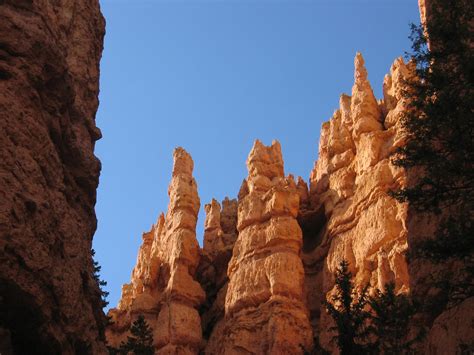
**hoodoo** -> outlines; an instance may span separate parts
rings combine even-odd
[[[154,347],[158,353],[197,353],[201,346],[202,338],[201,321],[197,308],[204,302],[205,296],[203,289],[195,279],[196,271],[200,260],[199,247],[195,232],[200,203],[196,183],[192,175],[193,163],[191,156],[182,148],[177,148],[174,152],[174,160],[172,178],[168,191],[170,199],[166,216],[161,215],[151,231],[143,235],[143,240],[130,283],[123,286],[121,299],[117,308],[109,311],[113,323],[107,331],[107,338],[111,346],[119,346],[126,338],[130,324],[142,314],[154,330]]]
[[[145,234],[130,286],[125,284],[119,308],[110,312],[115,324],[109,327],[108,338],[113,345],[124,339],[131,321],[140,313],[145,315],[154,329],[156,352],[181,349],[194,353],[221,354],[304,353],[320,347],[332,352],[337,351],[332,340],[334,322],[326,312],[323,301],[330,300],[335,293],[335,271],[342,260],[348,261],[356,291],[369,286],[369,292],[384,289],[387,284],[393,283],[395,294],[411,294],[412,282],[406,256],[409,248],[408,205],[397,201],[388,194],[389,190],[405,186],[408,178],[406,172],[391,163],[391,155],[406,142],[400,119],[407,106],[403,94],[407,80],[414,75],[414,68],[399,58],[395,60],[383,81],[383,98],[377,101],[372,90],[362,55],[357,52],[354,62],[354,83],[351,95],[340,96],[340,106],[322,127],[318,157],[310,176],[309,187],[303,179],[284,175],[284,164],[280,144],[275,141],[269,147],[256,140],[247,160],[248,176],[243,182],[237,200],[224,199],[221,205],[215,200],[205,206],[206,216],[202,250],[197,245],[195,227],[199,204],[189,156],[179,149],[175,154],[175,166],[170,191],[170,205],[166,219],[162,216],[151,232]],[[430,348],[441,354],[445,350],[451,351],[471,337],[473,331],[464,319],[472,319],[472,311],[466,311],[473,299],[468,299],[457,308],[464,310],[466,318],[458,317],[455,309],[449,310],[438,317],[427,339],[418,343],[418,350]],[[436,339],[436,333],[447,337],[442,345]],[[445,323],[459,330],[452,332],[443,328]],[[184,207],[175,201],[191,201]]]

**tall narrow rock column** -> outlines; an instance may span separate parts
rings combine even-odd
[[[299,196],[293,176],[285,177],[280,144],[274,141],[270,147],[265,147],[261,142],[256,141],[247,160],[249,175],[239,194],[238,219],[238,229],[239,233],[228,268],[229,282],[225,306],[226,325],[219,353],[246,354],[291,354],[300,353],[310,349],[312,341],[312,333],[303,299],[303,290],[304,274],[302,262],[299,255],[302,243],[302,232],[296,220],[299,206]]]
[[[162,304],[154,334],[154,342],[159,354],[190,354],[199,352],[202,336],[200,317],[197,308],[205,299],[205,295],[199,283],[193,279],[199,262],[199,247],[196,237],[196,226],[200,203],[196,183],[192,175],[193,163],[191,156],[182,148],[177,148],[174,153],[174,163],[172,177],[168,192],[170,200],[163,233],[160,237],[160,249],[159,258],[162,262],[160,273],[161,282],[166,285],[162,299]]]
[[[123,286],[121,299],[117,308],[110,310],[109,315],[112,319],[112,323],[107,330],[107,339],[110,345],[118,347],[122,341],[126,341],[130,325],[140,314],[144,315],[154,332],[154,345],[156,354],[197,354],[202,346],[201,320],[197,309],[204,301],[205,295],[199,283],[195,279],[196,271],[200,260],[199,247],[195,232],[200,203],[196,183],[192,175],[193,163],[191,156],[182,148],[177,148],[174,152],[174,163],[171,182],[168,191],[170,199],[166,216],[161,214],[149,233],[143,233],[143,243],[138,254],[137,263],[132,273],[131,283]]]

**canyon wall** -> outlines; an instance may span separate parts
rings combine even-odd
[[[91,252],[92,238],[96,228],[95,203],[101,162],[94,156],[94,144],[102,136],[95,124],[95,115],[98,107],[99,69],[105,26],[98,0],[2,0],[0,4],[0,336],[0,350],[1,354],[18,353],[34,354],[39,353],[57,354],[90,353],[99,354],[105,352],[102,308],[99,288],[94,278]]]

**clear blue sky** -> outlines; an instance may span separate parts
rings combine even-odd
[[[286,172],[307,178],[316,159],[321,124],[329,118],[337,107],[340,93],[350,93],[353,81],[353,61],[356,51],[362,52],[376,96],[380,98],[383,79],[394,59],[409,49],[409,22],[419,22],[417,0],[365,0],[288,1],[266,0],[177,1],[101,0],[102,10],[107,22],[107,31],[101,69],[101,89],[97,125],[102,129],[103,137],[97,144],[96,153],[102,162],[97,204],[98,229],[94,238],[95,255],[102,266],[102,276],[108,283],[110,307],[117,305],[122,284],[129,281],[143,232],[148,231],[161,211],[166,211],[168,202],[167,189],[171,173],[173,147],[182,146],[194,157],[195,173],[202,205],[214,198],[235,197],[246,174],[245,160],[256,137],[266,144],[277,138],[282,144]],[[202,240],[204,212],[202,206],[198,224],[198,240]]]

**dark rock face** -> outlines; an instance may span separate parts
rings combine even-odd
[[[102,51],[105,23],[100,11],[98,0],[0,0],[0,338],[0,353],[64,353],[105,353],[102,324],[104,316],[101,309],[99,290],[92,276],[93,272],[91,253],[92,237],[96,228],[95,203],[101,162],[93,154],[95,142],[101,135],[94,122],[98,104],[99,78],[99,63]]]

